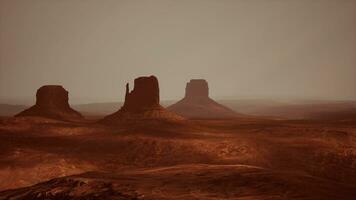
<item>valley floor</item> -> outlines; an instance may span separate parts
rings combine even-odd
[[[178,124],[145,126],[112,127],[85,121],[76,123],[64,122],[40,118],[3,118],[0,123],[0,192],[0,199],[215,199],[354,199],[356,193],[356,121],[296,121],[257,119],[213,120],[193,120]]]

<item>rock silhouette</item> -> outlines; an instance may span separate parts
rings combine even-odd
[[[74,120],[83,119],[82,115],[78,112],[71,108],[68,102],[69,98],[68,97],[68,92],[62,86],[58,85],[45,85],[38,89],[36,95],[36,104],[28,109],[25,110],[16,115],[16,117],[23,116],[33,116],[44,117],[62,120]]]
[[[134,112],[139,112],[146,109],[155,109],[160,108],[159,99],[159,90],[158,81],[156,77],[152,76],[148,77],[140,77],[134,80],[134,87],[133,91],[129,92],[129,85],[127,82],[126,87],[125,100],[124,104],[122,108],[123,111]]]
[[[209,119],[233,118],[239,116],[239,114],[220,104],[216,102],[209,97],[209,89],[207,81],[203,79],[192,79],[186,85],[185,93],[185,97],[181,100],[174,104],[168,107],[167,109],[187,118]]]
[[[134,80],[134,89],[130,92],[129,86],[128,82],[126,85],[126,89],[125,100],[124,104],[121,109],[114,113],[104,118],[101,122],[113,124],[124,122],[133,122],[158,120],[159,121],[178,121],[183,120],[183,118],[174,113],[168,111],[160,105],[159,90],[159,86],[157,78],[154,76],[147,77],[139,77]]]
[[[195,100],[193,99],[200,98],[209,98],[209,90],[207,81],[203,79],[193,79],[189,82],[187,83],[185,93],[185,98],[189,98]]]

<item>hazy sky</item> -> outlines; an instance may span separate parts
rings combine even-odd
[[[349,99],[356,100],[356,0],[139,0],[0,0],[0,101],[10,103],[27,99],[34,100],[35,90],[44,84],[61,84],[69,91],[71,103],[82,103],[124,100],[125,82],[132,82],[135,77],[154,74],[158,77],[161,91],[161,99],[177,99],[183,97],[186,82],[193,78],[206,78],[209,83],[211,96],[218,98],[278,98],[283,97],[325,99]]]

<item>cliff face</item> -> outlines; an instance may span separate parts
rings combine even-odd
[[[112,124],[120,123],[124,122],[133,123],[147,121],[153,122],[154,121],[180,121],[184,119],[180,116],[168,111],[160,105],[159,92],[159,86],[157,78],[154,76],[147,77],[140,77],[135,79],[134,84],[134,88],[130,93],[129,88],[129,84],[126,84],[126,89],[125,100],[124,104],[121,109],[114,113],[104,118],[101,122]]]
[[[148,77],[140,77],[134,80],[134,88],[130,93],[129,90],[129,85],[127,82],[126,87],[125,102],[122,108],[123,111],[132,112],[139,112],[143,110],[152,109],[156,109],[160,108],[159,99],[159,87],[157,78],[155,76],[152,76]]]
[[[189,81],[186,85],[185,94],[185,98],[193,99],[198,98],[209,98],[209,89],[207,81],[203,79],[194,79]]]
[[[209,89],[207,81],[203,79],[194,79],[186,84],[185,97],[181,100],[174,104],[168,107],[167,109],[180,115],[187,118],[208,119],[212,119],[233,118],[240,116],[230,109],[216,102],[209,97]]]
[[[47,86],[43,86],[37,90],[36,97],[36,105],[42,108],[55,109],[67,109],[70,107],[68,101],[69,100],[68,95],[68,91],[65,90],[62,86],[56,85],[45,85]]]
[[[62,86],[56,85],[46,85],[38,89],[36,95],[36,104],[28,109],[25,110],[14,116],[33,116],[44,117],[62,120],[74,120],[83,119],[82,115],[78,112],[72,109],[69,104],[68,92]]]

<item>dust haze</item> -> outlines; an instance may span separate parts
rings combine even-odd
[[[89,199],[94,200],[223,200],[249,199],[254,200],[355,200],[356,190],[356,0],[139,0],[0,0],[0,200],[56,200],[60,199],[77,200]]]
[[[282,98],[346,100],[356,100],[356,25],[356,0],[279,0],[219,1],[215,0],[173,1],[154,0],[150,1],[119,1],[115,0],[97,1],[93,0],[53,1],[35,0],[31,1],[9,0],[0,0],[0,101],[30,104],[34,102],[33,94],[41,85],[52,84],[63,85],[70,93],[71,103],[123,101],[124,85],[139,76],[155,74],[160,82],[161,99],[171,99],[178,100],[184,96],[185,83],[194,78],[202,78],[209,81],[211,96],[221,99],[264,98],[274,99]]]

